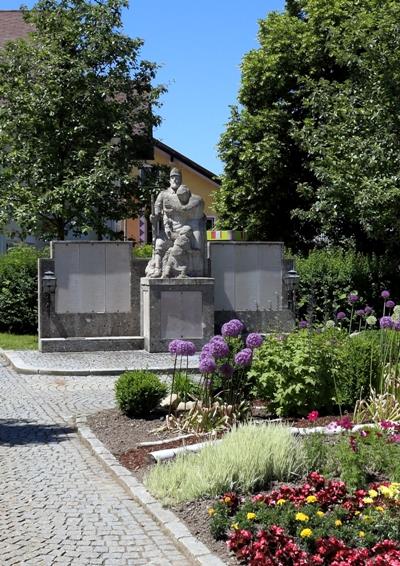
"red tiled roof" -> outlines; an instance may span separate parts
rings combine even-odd
[[[17,10],[11,11],[6,11],[0,10],[0,49],[4,45],[6,41],[13,40],[26,36],[31,30],[32,32],[32,27],[23,20],[23,16],[21,11]]]

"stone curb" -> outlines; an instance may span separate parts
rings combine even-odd
[[[124,372],[138,369],[137,367],[133,368],[126,367],[120,368],[77,369],[63,368],[41,368],[28,366],[16,355],[10,356],[8,351],[2,350],[0,347],[0,353],[17,373],[22,374],[31,374],[51,375],[76,376],[103,375],[118,376]],[[172,367],[159,368],[146,367],[146,370],[159,374],[163,374],[172,373],[174,368]],[[198,373],[198,368],[188,368],[188,374],[194,374]]]
[[[201,542],[197,539],[172,511],[165,509],[125,467],[121,466],[119,462],[95,435],[87,425],[87,417],[75,417],[75,427],[80,438],[100,462],[106,470],[110,472],[126,492],[148,512],[151,517],[158,523],[163,531],[174,539],[182,552],[195,564],[203,566],[225,566],[225,563],[214,554]]]

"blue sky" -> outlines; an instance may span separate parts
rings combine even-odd
[[[159,111],[163,120],[162,125],[153,133],[163,142],[217,174],[222,173],[223,165],[217,157],[216,145],[229,117],[229,105],[235,104],[240,81],[240,63],[244,54],[258,45],[257,40],[258,20],[264,18],[270,10],[283,10],[285,0],[131,0],[129,9],[124,14],[125,33],[133,37],[141,37],[145,42],[141,54],[142,58],[150,60],[162,65],[158,72],[156,82],[165,84],[169,90],[162,98],[163,105]],[[21,0],[0,0],[0,9],[19,9]],[[34,5],[34,0],[24,0],[28,8]]]

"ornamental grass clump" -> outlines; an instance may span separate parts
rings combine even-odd
[[[299,476],[305,468],[305,460],[301,443],[291,435],[287,427],[280,425],[257,426],[252,423],[233,429],[219,443],[207,446],[197,454],[184,455],[167,464],[158,464],[151,471],[145,482],[150,492],[167,505],[196,499],[206,496],[216,496],[225,491],[234,490],[244,493],[257,489],[266,488],[272,480],[287,480]]]

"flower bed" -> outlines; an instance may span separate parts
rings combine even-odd
[[[400,565],[400,524],[399,520],[400,498],[400,483],[385,482],[371,485],[369,490],[349,491],[344,482],[324,479],[318,472],[312,472],[301,486],[285,485],[269,493],[262,493],[246,498],[240,498],[234,493],[225,493],[209,511],[212,532],[215,538],[227,538],[227,545],[240,561],[250,565],[291,565],[295,566],[322,565]]]

